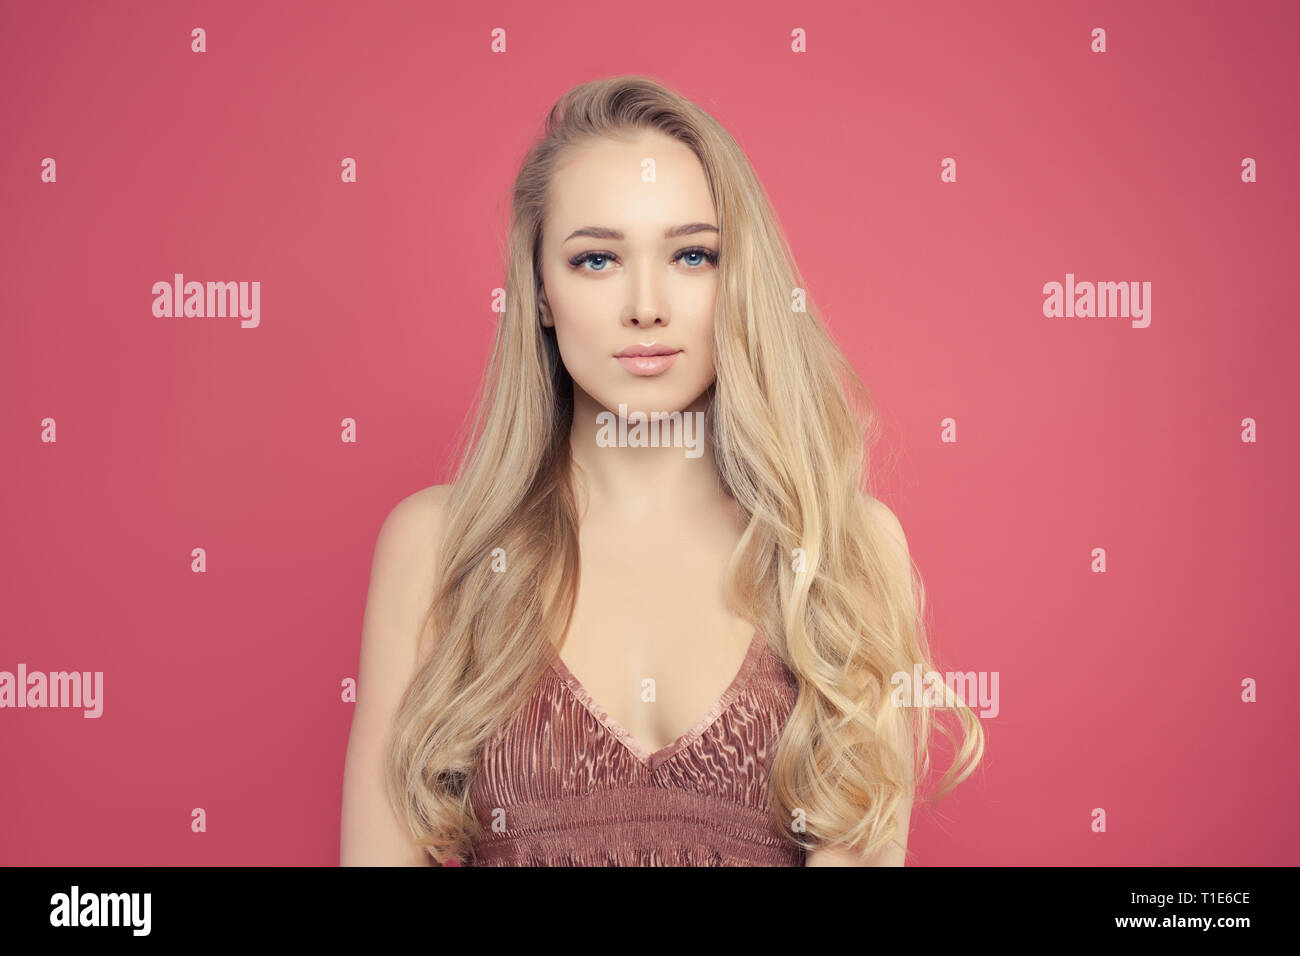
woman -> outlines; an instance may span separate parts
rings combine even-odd
[[[509,865],[902,865],[917,779],[928,769],[929,713],[893,704],[890,676],[931,669],[906,541],[890,510],[863,492],[863,434],[875,425],[863,388],[816,317],[765,194],[736,142],[711,116],[650,79],[630,76],[583,84],[557,103],[515,183],[505,303],[473,432],[451,486],[430,487],[397,504],[379,533],[364,624],[358,699],[345,772],[341,862]],[[977,717],[958,703],[964,739],[942,793],[970,774],[984,749]]]

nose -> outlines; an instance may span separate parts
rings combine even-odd
[[[664,326],[668,325],[669,317],[662,288],[653,267],[648,263],[644,263],[633,269],[629,269],[629,293],[632,299],[625,308],[622,324],[626,327],[637,328],[646,328]]]

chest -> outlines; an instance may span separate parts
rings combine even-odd
[[[638,529],[585,525],[580,533],[582,571],[574,613],[559,654],[572,677],[609,716],[611,725],[624,729],[648,754],[665,750],[697,728],[741,674],[755,637],[754,625],[728,607],[725,594],[725,570],[737,538],[732,529],[669,524]]]

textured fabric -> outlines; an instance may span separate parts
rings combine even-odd
[[[796,681],[757,632],[731,685],[691,731],[658,752],[649,753],[600,707],[556,655],[521,712],[487,743],[470,789],[471,806],[484,829],[468,865],[512,866],[803,866],[805,854],[768,814],[769,763],[796,696]]]

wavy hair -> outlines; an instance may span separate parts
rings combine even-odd
[[[574,390],[552,330],[539,324],[540,244],[552,171],[563,154],[595,140],[657,129],[687,145],[702,163],[719,221],[719,279],[714,328],[716,373],[706,424],[723,487],[742,509],[748,523],[727,568],[727,594],[732,610],[758,627],[799,684],[771,766],[770,810],[782,831],[806,850],[837,844],[868,858],[897,834],[896,810],[919,789],[930,769],[931,707],[896,707],[891,700],[891,675],[934,670],[926,645],[924,588],[914,562],[898,562],[888,532],[871,519],[866,438],[879,427],[870,397],[805,295],[803,312],[791,307],[803,282],[764,189],[736,141],[712,115],[650,78],[634,75],[589,82],[573,88],[552,108],[514,183],[507,243],[505,301],[470,431],[464,436],[446,509],[436,592],[420,630],[420,664],[397,709],[387,760],[388,796],[418,844],[439,864],[468,856],[481,828],[468,799],[482,746],[523,704],[546,667],[548,647],[563,638],[575,605],[580,568],[577,509],[569,459]],[[960,699],[950,708],[964,732],[935,800],[970,775],[984,752],[978,717]],[[492,572],[493,551],[509,555],[509,573]]]

